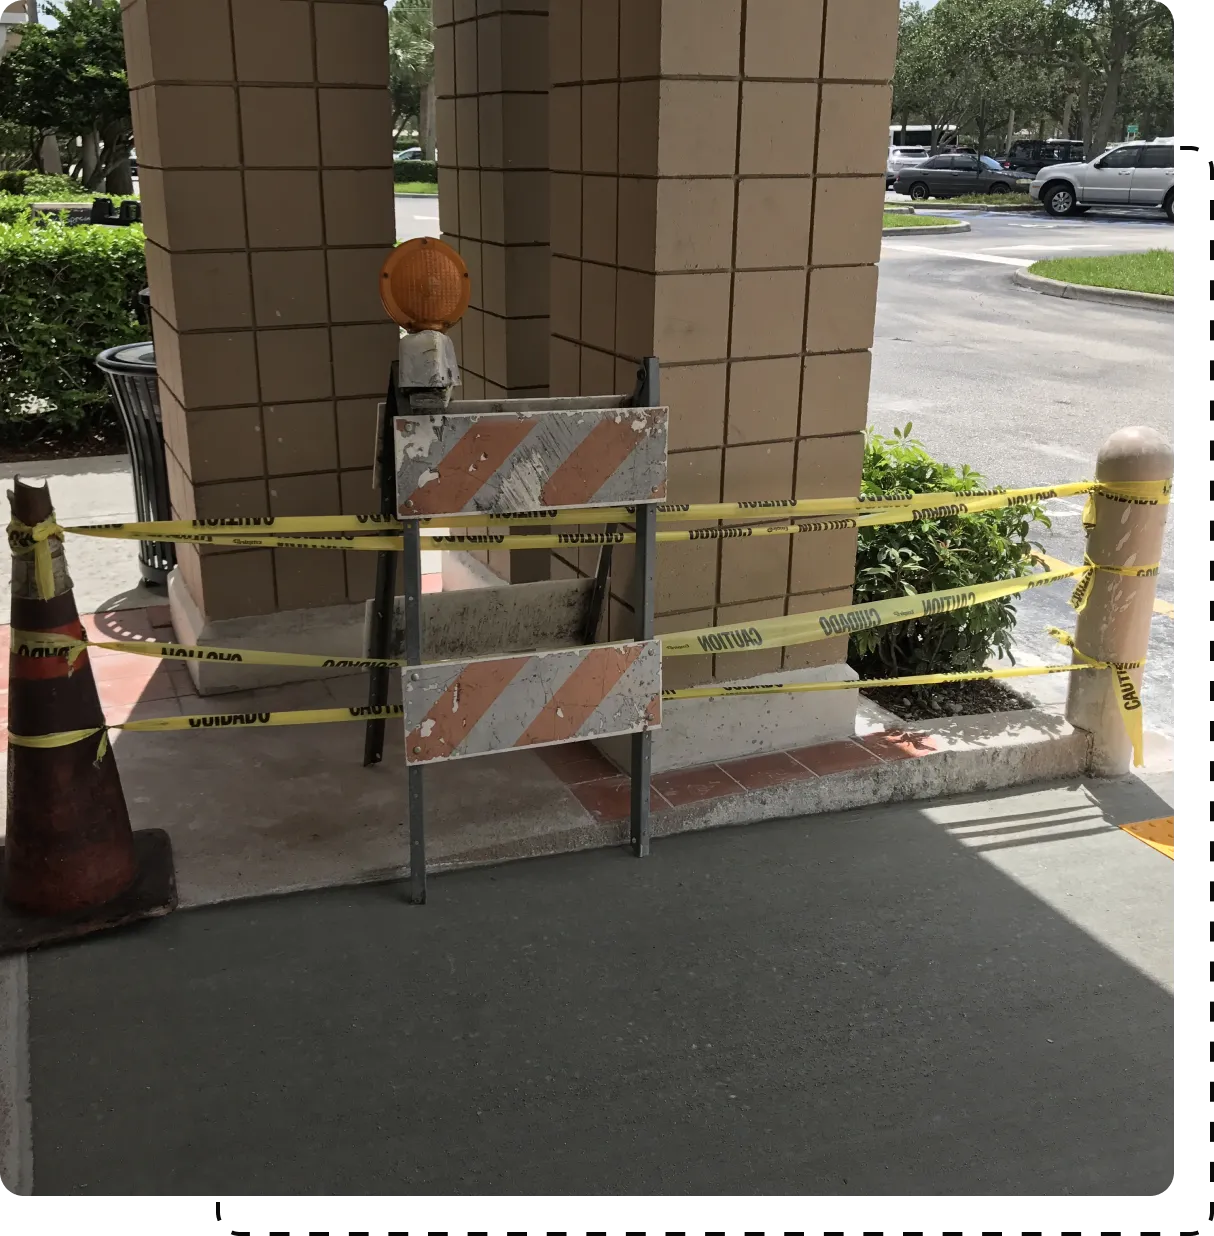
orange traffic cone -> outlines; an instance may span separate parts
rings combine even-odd
[[[47,532],[55,524],[49,490],[15,481],[10,497],[13,558],[9,692],[8,810],[5,842],[0,851],[0,953],[18,951],[167,913],[176,908],[176,888],[169,837],[162,829],[132,833],[114,752],[110,746],[87,650],[56,651],[45,638],[84,639],[66,567],[62,536]]]

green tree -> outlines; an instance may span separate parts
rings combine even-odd
[[[1136,60],[1144,55],[1158,59],[1160,46],[1172,44],[1172,21],[1170,11],[1156,0],[1052,0],[1051,10],[1054,57],[1065,69],[1076,102],[1081,135],[1088,159],[1096,156],[1114,139],[1124,90],[1134,87],[1135,73],[1141,83],[1147,76]]]
[[[412,121],[416,121],[423,158],[433,160],[435,156],[435,108],[433,23],[431,0],[397,0],[389,15],[390,89],[393,106],[394,138],[398,138]]]
[[[35,132],[39,144],[46,135],[80,139],[79,155],[73,173],[90,191],[106,187],[113,192],[131,192],[129,157],[133,139],[119,0],[67,0],[63,5],[48,4],[46,8],[57,19],[57,26],[31,25],[24,29],[21,41],[0,63],[0,118]]]

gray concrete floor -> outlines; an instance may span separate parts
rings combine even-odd
[[[199,909],[29,958],[34,1185],[36,1193],[303,1194],[1155,1194],[1172,1176],[1171,862],[1109,824],[1169,810],[1144,783],[1129,779],[797,820],[660,841],[648,862],[605,850],[435,878],[427,908],[403,906],[399,885],[368,886]]]

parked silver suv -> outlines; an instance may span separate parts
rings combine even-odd
[[[1174,196],[1174,145],[1169,141],[1127,143],[1107,151],[1089,162],[1054,165],[1040,170],[1029,189],[1031,197],[1040,200],[1051,215],[1062,217],[1082,213],[1093,205],[1109,205],[1162,208],[1172,220]]]

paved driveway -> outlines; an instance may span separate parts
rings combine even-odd
[[[1168,810],[1134,779],[861,811],[659,840],[649,861],[607,850],[438,877],[427,908],[404,907],[399,885],[364,887],[207,908],[29,958],[34,1188],[41,1193],[630,1194],[1153,1194],[1169,1184],[1172,1168],[1171,862],[1110,824]]]
[[[1173,317],[1144,310],[1044,297],[1012,283],[1013,269],[1052,256],[1092,256],[1173,246],[1173,229],[1161,215],[1096,210],[1072,221],[1013,214],[965,215],[973,231],[958,236],[886,237],[882,248],[869,423],[884,433],[912,421],[916,435],[944,462],[975,466],[993,483],[1012,486],[1091,477],[1097,448],[1118,426],[1149,425],[1171,439],[1173,418]],[[1173,733],[1173,626],[1166,611],[1155,616],[1143,696],[1148,728]],[[1048,624],[1073,629],[1066,584],[1019,597],[1017,641],[1029,654],[1058,661],[1060,649],[1043,631]],[[1049,554],[1073,563],[1083,562],[1082,498],[1050,503],[1054,527],[1037,535]],[[1168,528],[1158,594],[1168,604],[1175,598],[1172,528]]]

